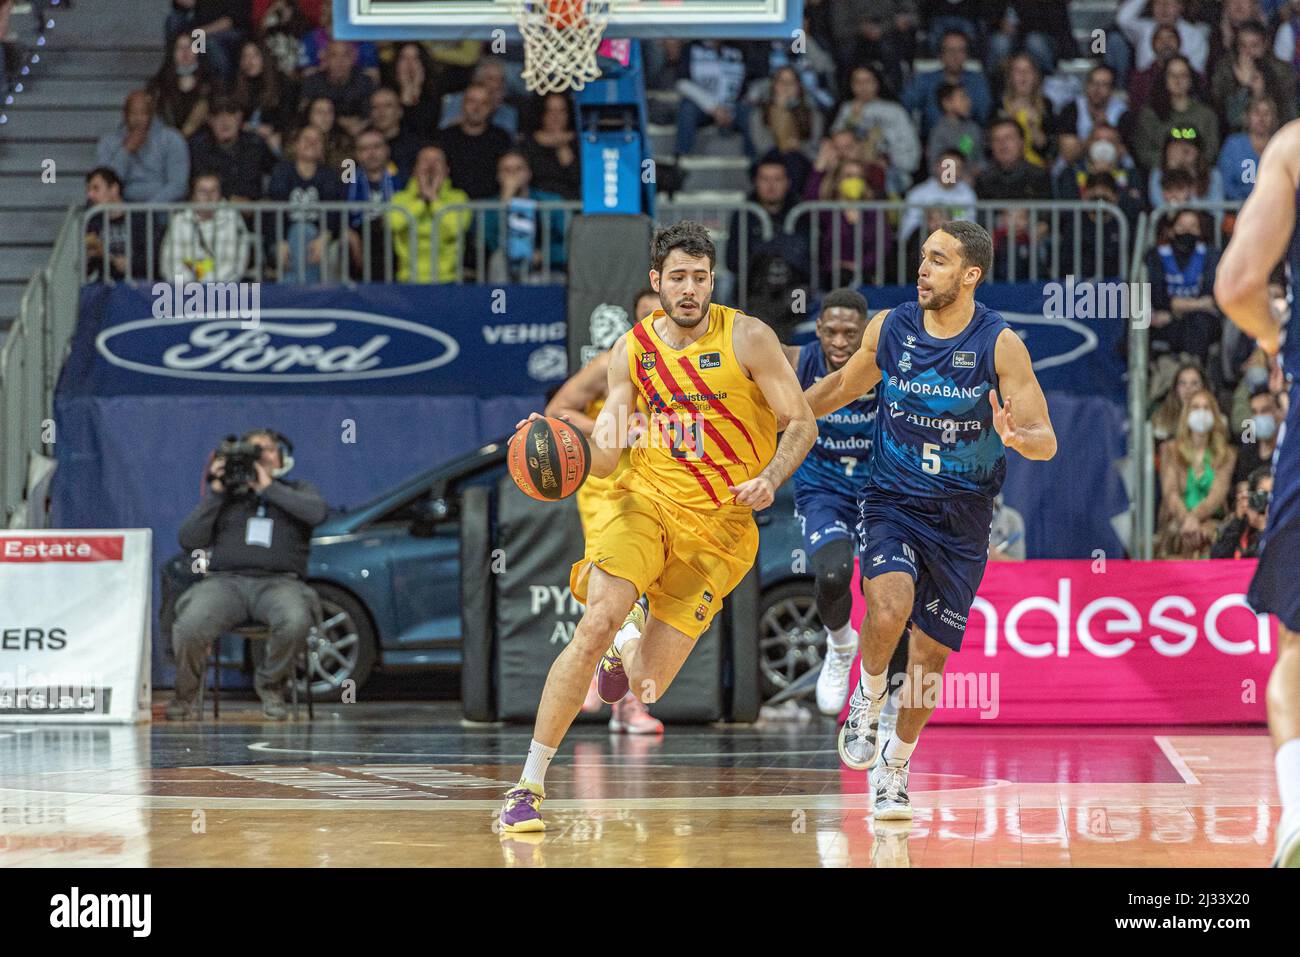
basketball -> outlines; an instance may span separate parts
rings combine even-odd
[[[558,418],[546,417],[527,422],[510,440],[507,460],[511,477],[520,490],[532,498],[543,501],[555,501],[568,497],[579,489],[590,473],[590,453],[586,436],[573,425]]]

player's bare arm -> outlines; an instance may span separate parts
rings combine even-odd
[[[742,314],[737,316],[734,347],[738,360],[759,388],[777,417],[777,429],[782,432],[773,458],[758,476],[730,488],[737,503],[758,510],[768,507],[774,499],[775,491],[796,469],[816,440],[818,430],[815,419],[792,367],[774,331],[759,320]]]
[[[566,419],[591,438],[596,421],[583,411],[594,401],[601,399],[606,395],[610,350],[605,350],[596,356],[585,366],[563,384],[546,407],[544,415]]]
[[[792,369],[797,372],[799,357],[801,351],[799,347],[782,344],[781,348]]]
[[[882,378],[876,355],[880,332],[888,310],[880,310],[869,322],[864,332],[860,347],[842,368],[816,382],[805,394],[815,417],[820,418],[865,395],[879,383]]]
[[[1232,237],[1218,266],[1214,292],[1219,307],[1270,356],[1276,355],[1280,345],[1282,322],[1271,306],[1267,288],[1269,276],[1282,258],[1295,228],[1295,189],[1300,168],[1300,121],[1292,121],[1269,141],[1262,155],[1256,183],[1237,218]]]
[[[1032,360],[1024,343],[1012,329],[1004,329],[998,337],[995,352],[995,363],[1002,393],[1000,398],[997,390],[990,390],[989,397],[993,410],[994,427],[1006,448],[1015,450],[1028,459],[1046,461],[1054,457],[1057,449],[1057,440],[1051,424],[1046,400],[1032,368]]]

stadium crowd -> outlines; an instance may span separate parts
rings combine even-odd
[[[908,242],[906,271],[885,278],[907,283],[919,237],[945,218],[970,218],[972,202],[1102,200],[1117,206],[1134,231],[1140,214],[1162,205],[1193,204],[1161,218],[1146,263],[1151,284],[1152,420],[1159,447],[1161,555],[1250,554],[1262,477],[1286,397],[1279,377],[1218,310],[1212,295],[1218,252],[1233,222],[1194,208],[1196,202],[1240,201],[1250,194],[1260,154],[1277,128],[1296,116],[1300,70],[1300,0],[1122,0],[1108,29],[1079,40],[1061,5],[1029,0],[807,0],[801,41],[663,40],[643,43],[648,88],[677,93],[676,107],[652,98],[652,120],[676,123],[675,158],[692,154],[702,128],[713,127],[751,160],[752,199],[771,220],[770,240],[752,215],[732,217],[724,264],[731,284],[744,271],[747,306],[786,334],[789,289],[831,286],[834,266],[867,276]],[[90,219],[86,240],[91,277],[320,280],[387,276],[406,282],[518,280],[541,266],[564,270],[563,223],[536,203],[580,197],[580,151],[570,97],[529,95],[520,82],[521,49],[493,57],[481,42],[353,43],[331,38],[331,4],[322,0],[172,0],[156,76],[125,100],[122,123],[99,141],[99,166],[87,178],[87,202],[231,202],[167,217],[117,213]],[[995,282],[1014,256],[1020,263],[1073,242],[1073,234],[1031,236],[1028,217],[1009,213],[995,219]],[[816,253],[807,229],[786,232],[785,217],[802,200],[856,201],[903,200],[899,209],[818,213]],[[1106,277],[1120,278],[1118,223],[1108,220],[1098,245],[1091,225],[1081,231],[1085,261],[1100,253]],[[240,202],[289,200],[302,208],[279,218],[239,214]],[[460,259],[472,230],[482,228],[490,260],[476,269]],[[387,212],[321,212],[313,203],[341,200],[390,204]],[[680,165],[660,157],[658,188],[669,193],[683,184]],[[469,200],[498,200],[503,214],[438,213]],[[735,237],[745,232],[749,255],[740,263]],[[144,265],[147,244],[154,243],[154,277]],[[861,263],[852,236],[862,226]]]

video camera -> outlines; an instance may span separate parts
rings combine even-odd
[[[235,435],[228,435],[213,455],[224,459],[224,474],[219,476],[209,472],[208,481],[221,480],[226,495],[237,496],[253,494],[253,485],[257,480],[256,464],[261,458],[262,450],[256,443],[240,441]]]

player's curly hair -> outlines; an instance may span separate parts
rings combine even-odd
[[[712,270],[716,263],[716,249],[707,229],[702,223],[690,220],[683,220],[668,226],[657,230],[651,243],[651,268],[657,272],[662,272],[664,262],[669,254],[675,249],[680,249],[688,255],[696,257],[707,256]]]

